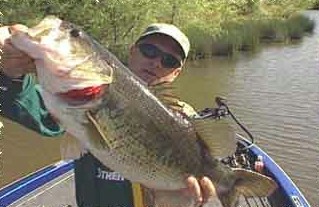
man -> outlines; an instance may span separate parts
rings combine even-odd
[[[109,207],[118,206],[130,206],[139,207],[145,205],[146,199],[155,199],[160,204],[162,198],[169,195],[177,195],[195,199],[199,205],[207,201],[208,198],[215,195],[215,189],[211,181],[206,177],[199,180],[191,176],[184,180],[188,188],[175,192],[153,192],[136,184],[130,182],[101,164],[93,155],[84,150],[80,158],[75,160],[75,174],[76,194],[77,204],[80,206],[90,206],[94,207],[101,206]],[[24,125],[46,136],[55,136],[63,133],[63,129],[56,123],[45,108],[38,91],[38,86],[34,84],[33,79],[28,73],[33,72],[35,67],[32,60],[23,53],[12,46],[9,39],[10,35],[9,28],[12,29],[26,31],[26,27],[22,25],[16,25],[9,27],[4,27],[0,28],[0,46],[3,52],[0,82],[1,90],[0,103],[2,106],[3,115]],[[128,67],[148,85],[152,85],[164,82],[173,82],[180,73],[187,57],[189,50],[189,43],[188,39],[179,29],[172,25],[166,24],[152,24],[145,31],[131,48],[128,61]],[[185,114],[190,115],[196,113],[187,104],[180,102]]]

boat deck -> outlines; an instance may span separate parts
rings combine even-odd
[[[48,166],[33,173],[11,184],[0,189],[0,207],[17,207],[15,206],[24,207],[76,207],[74,179],[74,161],[70,160],[71,161],[61,161]],[[242,196],[239,200],[237,207],[311,207],[298,188],[286,174],[271,158],[256,145],[252,145],[249,149],[247,156],[250,163],[254,163],[257,155],[261,155],[264,160],[265,169],[264,173],[277,181],[279,188],[270,196],[266,198],[261,198],[257,197],[251,198],[246,198]],[[212,201],[204,205],[204,207],[222,207],[218,199],[212,199]],[[97,206],[84,206],[87,207],[99,207]]]
[[[53,180],[12,204],[8,207],[76,207],[75,194],[74,182],[74,178],[73,169],[71,171]],[[248,199],[241,197],[239,207],[271,207],[271,205],[267,198],[252,198]],[[204,206],[207,207],[223,207],[218,203],[210,202]]]
[[[16,202],[10,205],[10,207],[76,207],[75,195],[74,180],[74,174],[72,169],[71,171],[53,180],[34,191]]]

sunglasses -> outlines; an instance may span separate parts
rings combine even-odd
[[[160,56],[161,58],[161,63],[164,68],[177,68],[181,67],[181,61],[180,61],[172,55],[164,52],[154,45],[153,44],[141,43],[142,44],[138,44],[138,47],[143,56],[147,58],[152,59],[156,58]]]

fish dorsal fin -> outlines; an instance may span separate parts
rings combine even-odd
[[[276,182],[271,178],[256,172],[244,169],[235,168],[233,170],[235,174],[237,180],[235,186],[236,190],[238,191],[246,197],[252,197],[256,196],[261,197],[266,197],[273,193],[277,188],[278,186]]]
[[[234,132],[227,120],[223,119],[216,120],[208,119],[204,119],[200,120],[194,120],[192,121],[194,125],[196,131],[200,139],[202,139],[207,146],[210,152],[211,156],[215,157],[216,158],[222,158],[230,155],[234,153],[236,148],[236,141]]]
[[[171,83],[164,82],[156,85],[150,86],[149,89],[166,107],[176,112],[180,112],[181,113],[183,112],[183,108],[179,103],[179,97],[175,95],[174,95],[173,91],[174,89],[171,84]]]

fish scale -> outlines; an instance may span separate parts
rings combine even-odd
[[[154,137],[155,132],[153,131],[150,133],[147,129],[149,124],[140,124],[145,123],[137,119],[138,116],[134,115],[134,112],[127,110],[124,111],[120,109],[113,109],[113,111],[120,111],[120,116],[117,113],[116,120],[111,120],[111,123],[108,123],[107,116],[101,115],[106,113],[101,109],[96,117],[97,121],[102,124],[108,126],[112,126],[115,122],[128,123],[125,125],[130,125],[129,130],[126,130],[126,133],[122,133],[121,130],[126,127],[119,128],[118,134],[123,134],[118,137],[125,137],[122,144],[129,146],[126,148],[122,148],[122,150],[128,150],[132,149],[131,160],[137,161],[134,159],[135,155],[138,161],[141,157],[145,157],[145,164],[140,166],[142,172],[143,168],[147,169],[151,169],[147,172],[156,172],[156,170],[161,165],[154,165],[153,163],[163,163],[160,169],[165,169],[167,162],[172,164],[168,167],[174,166],[178,166],[180,162],[184,158],[180,156],[176,157],[176,155],[183,155],[180,153],[178,153],[178,148],[175,152],[175,161],[172,155],[174,151],[170,149],[171,141],[174,141],[168,137],[167,137],[165,141],[165,136],[162,136],[163,133],[159,133],[160,136]],[[111,94],[105,101],[107,105],[108,99],[114,100]],[[109,103],[113,106],[117,106],[121,104]],[[136,155],[142,153],[144,150],[146,154],[137,156]],[[132,117],[135,117],[135,121],[132,123]],[[152,163],[153,168],[148,165]],[[148,133],[143,136],[143,132]],[[104,108],[113,108],[111,107],[101,107]],[[149,138],[145,140],[144,136]],[[149,160],[153,160],[155,162],[150,162]],[[161,141],[157,142],[156,143],[156,139]],[[117,137],[115,134],[113,137]],[[195,168],[195,165],[191,166]],[[107,129],[106,132],[110,130]],[[171,153],[164,153],[169,152]],[[159,121],[162,122],[162,120]],[[136,148],[136,150],[133,149]]]
[[[148,128],[150,124],[140,124],[144,123],[139,120],[135,120],[133,124],[131,118],[132,117],[138,117],[134,116],[134,112],[130,113],[127,109],[124,113],[121,109],[117,111],[121,111],[121,115],[116,116],[116,120],[113,119],[109,122],[102,118],[106,118],[108,116],[101,115],[97,115],[98,122],[102,123],[108,126],[116,125],[117,122],[124,123],[123,127],[120,128],[114,127],[115,133],[119,134],[121,138],[125,137],[122,142],[126,143],[130,146],[140,146],[144,145],[148,152],[158,151],[152,156],[159,160],[166,160],[166,163],[174,163],[171,159],[175,158],[172,156],[173,152],[169,146],[173,140],[167,137],[165,141],[165,136],[162,136],[162,133],[158,134],[160,135],[154,138],[160,141],[156,142],[152,137],[154,136],[154,132],[149,133],[146,128]],[[175,163],[180,163],[181,157],[177,157]],[[136,150],[132,151],[136,154],[137,152],[141,153],[141,149]],[[181,154],[176,150],[175,156]],[[129,124],[134,126],[125,128]],[[145,140],[144,137],[149,137],[149,139]],[[139,141],[139,144],[133,144]],[[148,134],[144,135],[143,136],[143,132]],[[125,133],[122,133],[124,129]],[[109,131],[108,129],[105,131]]]

